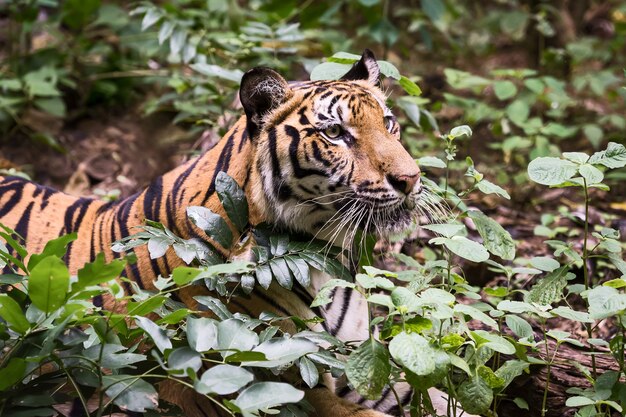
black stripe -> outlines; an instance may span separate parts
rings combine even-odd
[[[322,154],[320,149],[319,146],[316,141],[312,141],[313,152],[313,156],[319,161],[326,167],[330,167],[331,166],[331,162],[325,159]]]
[[[376,409],[386,400],[391,392],[391,391],[390,387],[387,387],[383,392],[381,398],[373,404],[371,408]]]
[[[173,186],[171,191],[173,202],[176,202],[179,198],[177,193],[181,190],[181,186],[194,169],[201,159],[199,156],[176,180]]]
[[[332,98],[330,103],[328,107],[327,113],[332,114],[332,109],[338,101],[340,97],[338,95]]]
[[[163,189],[163,178],[159,177],[146,189],[143,201],[143,207],[144,215],[145,219],[156,221],[160,220],[159,219],[159,214]]]
[[[0,195],[4,195],[5,193],[13,191],[13,193],[9,199],[4,203],[0,209],[0,217],[4,216],[12,210],[18,204],[22,197],[23,192],[24,184],[23,182],[8,182],[5,180],[0,186]]]
[[[215,181],[218,173],[221,171],[227,172],[228,171],[234,143],[234,139],[237,132],[236,129],[229,137],[223,148],[216,165],[211,182],[203,200],[201,204],[202,206],[206,205],[207,201],[215,191]]]
[[[94,201],[86,198],[79,198],[71,205],[66,210],[64,218],[64,226],[60,234],[68,234],[78,230],[82,222],[85,212]],[[63,259],[66,264],[70,266],[71,260],[72,248],[74,242],[70,242],[67,247],[67,251]]]
[[[293,313],[288,311],[277,303],[276,300],[269,297],[263,292],[261,291],[255,291],[255,296],[262,299],[273,308],[278,312],[285,315],[286,316],[291,316],[292,314]]]
[[[307,176],[314,175],[326,176],[324,172],[316,169],[304,168],[300,165],[300,162],[298,153],[300,141],[300,136],[299,132],[295,127],[287,125],[285,128],[285,132],[291,139],[289,147],[290,160],[293,168],[294,175],[298,178],[302,178]]]
[[[32,209],[35,202],[31,201],[21,216],[20,219],[14,229],[16,233],[26,240],[28,232],[28,226],[30,219]]]
[[[344,298],[341,308],[341,313],[339,316],[338,321],[333,327],[330,332],[333,336],[337,334],[341,328],[343,324],[345,318],[349,309],[352,296],[352,288],[343,288],[342,290]]]
[[[267,133],[268,137],[268,142],[269,148],[272,164],[272,172],[274,180],[281,178],[280,165],[278,156],[277,151],[277,134],[276,129],[272,127]]]

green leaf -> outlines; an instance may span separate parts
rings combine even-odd
[[[45,313],[53,312],[63,306],[68,292],[69,287],[70,275],[66,265],[59,257],[52,255],[39,261],[35,267],[31,270],[31,274],[29,280],[29,295],[34,305]]]
[[[395,79],[396,80],[401,81],[401,76],[398,70],[394,65],[387,61],[381,60],[377,61],[380,69],[380,73],[386,77]],[[407,79],[407,81],[411,81]]]
[[[507,260],[513,260],[515,256],[515,244],[510,234],[494,220],[488,217],[480,211],[474,210],[467,211],[469,217],[473,220],[480,235],[483,239],[484,246],[493,254]]]
[[[435,350],[429,344],[428,340],[416,333],[410,333],[402,332],[393,338],[389,344],[389,352],[396,362],[417,375],[426,375],[432,373],[435,369],[436,365],[435,360]]]
[[[398,309],[402,308],[405,309],[409,312],[415,312],[421,309],[424,305],[420,302],[420,298],[405,287],[397,287],[391,292],[390,296],[394,306]]]
[[[602,141],[604,134],[603,130],[598,125],[594,124],[588,124],[583,127],[583,132],[584,134],[595,149],[599,147]]]
[[[113,400],[115,404],[124,410],[139,412],[144,412],[148,409],[156,409],[158,406],[158,394],[153,386],[139,377],[128,375],[104,375],[103,379],[106,395]]]
[[[450,68],[445,68],[444,73],[446,77],[447,82],[455,89],[480,88],[488,85],[492,82],[485,78],[468,73],[468,72],[457,70]],[[440,0],[435,1],[440,2]]]
[[[506,109],[506,114],[509,119],[516,125],[523,128],[525,123],[528,119],[530,113],[530,109],[528,104],[522,100],[519,99],[512,102]]]
[[[476,185],[479,190],[485,194],[496,194],[506,199],[510,200],[510,196],[506,190],[499,186],[485,179],[481,179]]]
[[[467,138],[471,137],[472,136],[472,132],[471,128],[467,125],[461,125],[455,127],[451,129],[449,135],[448,133],[448,137],[452,140],[463,136],[467,136]]]
[[[316,307],[325,305],[333,301],[333,299],[331,295],[336,287],[343,287],[354,288],[356,284],[339,279],[330,279],[321,287],[311,305],[311,307]]]
[[[587,299],[589,304],[589,308],[588,312],[593,319],[600,320],[620,313],[624,310],[626,310],[626,295],[611,287],[602,286],[598,286],[586,292]]]
[[[285,254],[288,250],[289,244],[289,240],[288,236],[282,235],[271,235],[270,238],[270,254],[277,256],[281,256]]]
[[[3,391],[7,389],[20,382],[24,378],[26,369],[26,362],[23,358],[13,357],[0,370],[0,391]]]
[[[498,391],[503,391],[512,381],[523,373],[527,371],[530,365],[528,362],[514,359],[509,359],[498,369],[495,372],[496,375],[504,380],[504,385]]]
[[[152,236],[148,241],[147,247],[150,255],[150,259],[156,259],[164,256],[166,253],[169,247],[173,242],[169,237],[163,236]]]
[[[326,62],[316,66],[311,72],[310,77],[310,81],[327,80],[338,80],[350,70],[351,66],[350,64],[345,64],[333,62]]]
[[[72,284],[72,292],[76,292],[89,286],[96,285],[106,282],[118,277],[122,272],[126,265],[126,260],[122,259],[116,259],[107,264],[103,253],[99,253],[93,262],[85,264],[83,268],[78,270],[78,281]]]
[[[599,183],[604,179],[604,174],[597,168],[590,164],[584,164],[579,167],[579,172],[582,177],[585,178],[587,185]]]
[[[243,232],[248,222],[248,203],[244,192],[235,180],[226,173],[221,171],[216,175],[215,185],[215,189],[227,215],[236,227],[239,232]]]
[[[514,345],[503,337],[488,332],[483,330],[476,330],[474,331],[470,331],[470,334],[477,343],[478,347],[486,347],[498,352],[505,354],[511,355],[515,353],[515,349]]]
[[[129,301],[127,305],[127,310],[129,315],[135,315],[142,316],[147,315],[153,312],[164,304],[168,297],[162,296],[152,296],[144,300],[137,302]]]
[[[112,344],[108,343],[100,346],[100,344],[92,346],[84,351],[84,355],[85,357],[98,362],[101,367],[111,369],[119,369],[128,367],[135,363],[146,360],[146,356],[145,355],[128,352],[126,347],[118,344]]]
[[[594,321],[587,312],[581,311],[576,311],[568,307],[564,306],[560,306],[555,308],[550,311],[551,313],[564,318],[575,322],[586,323],[593,323]]]
[[[497,330],[498,326],[496,321],[483,312],[474,307],[470,305],[464,304],[456,304],[454,307],[454,312],[464,314],[470,316],[472,319],[477,320]]]
[[[389,375],[391,370],[391,366],[389,362],[389,354],[386,348],[379,342],[371,338],[369,338],[359,346],[359,348],[351,353],[346,364],[346,374],[350,382],[355,388],[357,392],[365,398],[374,400],[380,398],[383,389],[389,381]]]
[[[566,265],[549,273],[536,284],[530,290],[525,301],[532,302],[542,305],[551,305],[552,303],[560,301],[563,297],[563,290],[567,284],[567,280],[573,278],[574,274],[568,272],[568,266]]]
[[[259,338],[256,333],[248,329],[245,322],[237,319],[231,318],[218,323],[217,328],[217,349],[230,351],[234,350],[241,351],[248,351],[258,344]]]
[[[599,152],[594,153],[589,159],[588,163],[593,164],[600,164],[612,169],[621,168],[626,166],[626,148],[624,145],[613,142],[609,142],[606,150]]]
[[[576,397],[571,397],[566,400],[566,406],[569,407],[580,407],[588,405],[594,405],[595,401],[587,397],[579,396],[574,396]]]
[[[517,94],[517,88],[513,82],[506,80],[502,81],[496,81],[494,84],[494,92],[496,96],[499,100],[506,100],[513,97]]]
[[[318,384],[319,380],[319,372],[317,368],[313,362],[305,356],[299,359],[299,365],[300,375],[302,379],[310,388],[314,388]]]
[[[172,279],[178,286],[182,286],[191,282],[201,273],[201,269],[183,266],[180,266],[175,268],[172,272]]]
[[[168,357],[168,364],[171,371],[178,371],[179,374],[187,375],[188,369],[191,369],[195,374],[202,366],[202,359],[200,353],[188,347],[180,347],[173,350]]]
[[[159,351],[163,353],[167,349],[172,349],[172,344],[168,337],[166,332],[156,324],[152,321],[146,317],[141,317],[137,316],[135,319],[137,325],[146,332],[151,339],[152,339]]]
[[[485,381],[481,377],[476,376],[465,382],[460,385],[457,390],[458,398],[461,403],[463,409],[466,413],[475,414],[483,414],[488,410],[493,400],[493,392]]]
[[[284,258],[291,272],[298,283],[304,288],[308,288],[310,284],[310,274],[309,267],[305,261],[300,258],[296,256],[285,256]]]
[[[226,221],[219,215],[213,212],[209,208],[198,206],[187,207],[187,214],[193,223],[198,227],[207,233],[207,235],[224,248],[227,249],[231,247],[233,240],[233,235]]]
[[[454,236],[451,238],[446,238],[442,237],[434,238],[429,241],[430,244],[442,244],[453,253],[465,259],[475,262],[483,262],[489,258],[489,254],[485,247],[478,243],[461,236]]]
[[[148,9],[142,21],[141,30],[144,31],[155,24],[163,17],[160,9],[155,7]]]
[[[427,225],[423,225],[422,227],[433,232],[444,236],[447,238],[451,238],[454,236],[458,235],[465,230],[465,226],[461,224],[431,224]]]
[[[39,98],[34,101],[35,106],[49,114],[56,117],[60,118],[64,118],[66,115],[66,107],[65,103],[61,97],[52,97],[48,98]]]
[[[255,272],[256,278],[259,283],[263,288],[267,290],[271,284],[272,278],[272,272],[268,263],[263,265],[259,265],[255,268]]]
[[[445,169],[446,167],[446,163],[442,160],[439,158],[432,156],[426,156],[419,158],[417,162],[419,166],[430,167]]]
[[[419,86],[405,76],[401,76],[399,80],[399,83],[401,87],[405,90],[405,92],[412,96],[419,96],[423,93]]]
[[[253,413],[259,410],[263,410],[283,404],[291,403],[295,403],[301,400],[304,396],[304,392],[293,387],[290,384],[277,382],[260,382],[252,385],[241,392],[234,402],[241,410],[246,415],[251,415],[246,413]]]
[[[7,294],[0,294],[0,317],[5,321],[6,321],[10,328],[19,333],[24,334],[30,328],[30,324],[26,318],[19,304]]]
[[[270,368],[280,368],[300,358],[304,355],[317,352],[319,349],[317,345],[309,340],[304,338],[273,338],[262,343],[254,348],[254,352],[259,352],[265,355],[265,360],[258,362],[249,362],[244,365],[248,366],[252,366]]]
[[[203,394],[215,393],[219,395],[226,395],[231,394],[241,389],[254,380],[254,375],[248,371],[240,367],[226,364],[222,364],[209,368],[194,385],[196,391]]]
[[[174,23],[170,21],[164,21],[159,30],[158,37],[158,41],[160,46],[161,45],[168,39],[169,39],[172,34],[175,27]]]
[[[529,260],[529,262],[532,266],[540,270],[550,272],[555,270],[560,267],[560,263],[556,260],[552,258],[548,257],[534,257]]]
[[[531,180],[543,185],[558,185],[572,178],[578,172],[578,165],[570,161],[551,157],[539,157],[530,162],[528,169],[528,174]]]
[[[214,348],[217,344],[217,328],[216,321],[212,319],[203,317],[199,318],[189,317],[187,321],[186,333],[189,346],[198,352],[205,352]]]
[[[54,255],[59,258],[63,258],[63,257],[67,251],[67,246],[78,238],[78,234],[76,232],[66,235],[62,236],[52,240],[48,242],[41,253],[36,253],[31,256],[28,262],[28,269],[32,269],[43,259],[49,256]]]
[[[206,306],[221,320],[226,320],[233,317],[233,315],[223,303],[219,299],[209,296],[195,296],[194,299],[200,303]]]
[[[477,368],[477,374],[480,378],[484,380],[491,389],[500,388],[504,385],[505,381],[503,378],[495,374],[492,369],[486,366],[482,365]]]
[[[293,281],[291,275],[290,270],[284,258],[274,258],[270,260],[269,265],[271,269],[273,275],[279,284],[283,287],[287,289],[292,289]]]
[[[518,316],[509,314],[505,316],[505,320],[507,325],[511,330],[516,335],[520,338],[526,338],[533,337],[534,333],[531,325],[527,321],[522,318]]]
[[[564,158],[575,163],[580,164],[584,164],[589,159],[589,155],[585,153],[581,152],[563,152],[562,155]]]

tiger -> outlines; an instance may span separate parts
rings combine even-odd
[[[249,201],[250,225],[263,223],[349,247],[356,230],[386,234],[406,229],[416,219],[423,189],[419,167],[400,141],[400,125],[386,103],[386,96],[379,87],[380,68],[373,53],[366,49],[359,60],[338,80],[288,82],[274,70],[264,67],[253,68],[242,76],[239,95],[244,114],[213,148],[158,178],[144,190],[118,202],[106,202],[85,197],[78,198],[17,177],[0,177],[0,221],[26,239],[28,250],[32,253],[42,250],[46,242],[61,235],[76,232],[78,238],[69,245],[65,260],[72,274],[103,251],[108,262],[121,255],[110,250],[113,243],[136,232],[146,219],[161,223],[180,237],[210,240],[206,233],[189,220],[185,209],[190,206],[203,206],[227,218],[216,192],[216,179],[219,172],[224,171],[240,185]],[[313,298],[330,276],[315,270],[310,287],[291,292],[273,283],[268,290],[254,289],[252,302],[232,300],[231,306],[253,317],[265,311],[305,318],[322,317],[322,323],[311,321],[313,330],[325,330],[344,341],[365,340],[368,336],[368,304],[362,296],[349,288],[337,288],[332,303],[323,308],[309,308]],[[394,393],[388,387],[379,401],[367,401],[351,391],[347,384],[328,377],[323,385],[307,391],[306,397],[318,416],[351,417],[382,417],[402,414]],[[128,266],[125,275],[143,289],[152,289],[158,276],[169,276],[172,270],[183,263],[171,249],[161,258],[151,259],[145,247],[136,247],[137,262]],[[180,400],[186,396],[185,387],[177,386],[160,395],[167,400],[179,404],[189,417],[219,416],[221,411],[210,402]],[[176,297],[192,309],[198,307],[194,297],[208,290],[194,286],[180,290]],[[93,301],[97,307],[111,308],[111,300],[98,295]],[[410,400],[411,390],[407,387],[397,392],[403,405]],[[214,245],[228,257],[228,249]],[[125,283],[128,294],[133,290]]]

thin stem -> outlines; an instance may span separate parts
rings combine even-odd
[[[590,281],[590,276],[588,263],[589,257],[588,243],[589,227],[589,196],[586,178],[583,177],[584,205],[585,203],[584,230],[582,254],[583,264],[583,272],[585,288],[587,291],[591,284]],[[596,359],[594,354],[595,350],[594,345],[590,345],[592,368],[592,373],[594,380],[597,376],[597,372]],[[585,327],[589,338],[593,338],[591,327],[589,323],[585,323]]]
[[[549,354],[548,339],[545,324],[545,319],[542,323],[543,340],[544,340],[546,360],[547,365],[546,384],[543,395],[541,414],[542,417],[545,417],[547,410],[547,398],[550,384],[551,370],[551,363]]]
[[[590,284],[589,281],[589,273],[587,261],[588,261],[588,254],[589,256],[587,245],[588,238],[589,218],[589,197],[586,179],[583,176],[584,203],[585,207],[584,228],[583,253],[582,257],[583,259],[583,269],[585,289],[588,290]]]

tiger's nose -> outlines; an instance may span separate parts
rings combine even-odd
[[[420,178],[419,174],[405,175],[401,175],[387,174],[386,178],[389,183],[398,191],[407,195],[411,192]]]

